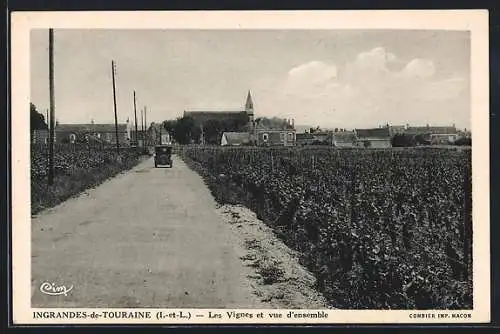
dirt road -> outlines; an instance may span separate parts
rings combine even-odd
[[[135,168],[108,181],[96,188],[32,218],[32,307],[161,307],[184,308],[194,307],[221,308],[266,308],[273,307],[257,296],[255,285],[255,269],[245,264],[242,259],[247,253],[243,241],[232,226],[222,219],[216,203],[200,176],[190,170],[179,158],[174,157],[174,168],[154,168],[152,159],[145,160]],[[74,288],[66,295],[53,296],[40,292],[40,286],[45,282]]]

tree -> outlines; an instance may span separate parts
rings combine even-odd
[[[458,139],[454,142],[454,145],[463,146],[470,146],[472,145],[471,138],[469,137],[462,137]]]
[[[415,140],[417,144],[422,145],[430,145],[430,140],[427,135],[422,134],[418,134],[415,136]]]
[[[249,117],[245,112],[229,118],[221,118],[209,119],[203,123],[203,130],[204,142],[210,144],[219,144],[223,133],[227,131],[240,132],[248,131]],[[202,130],[201,126],[198,126],[193,118],[189,116],[185,116],[172,120],[167,120],[163,122],[163,126],[172,136],[175,141],[181,144],[188,144],[193,141],[199,143],[201,139]]]
[[[224,128],[224,124],[220,121],[215,119],[211,119],[206,122],[203,127],[204,133],[205,142],[208,144],[219,144],[223,133],[225,129]]]
[[[392,143],[391,143],[393,147],[409,147],[416,146],[416,141],[414,136],[406,134],[395,134],[392,138]]]
[[[177,120],[168,120],[163,122],[163,126],[167,133],[168,131],[168,133],[173,135]]]
[[[46,124],[44,115],[38,112],[37,108],[36,107],[33,103],[30,103],[30,131],[32,134],[34,130],[48,129],[48,125]]]
[[[280,130],[291,129],[293,128],[288,122],[286,119],[284,119],[277,117],[268,118],[266,117],[260,117],[255,120],[255,122],[258,127],[262,128],[271,129],[276,129]]]
[[[176,141],[181,144],[189,144],[191,141],[195,127],[193,118],[188,116],[184,116],[177,119],[173,130],[173,136]]]

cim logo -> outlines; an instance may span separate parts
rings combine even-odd
[[[67,296],[68,293],[73,289],[73,285],[71,285],[68,289],[66,286],[62,285],[57,285],[54,283],[47,282],[43,282],[40,287],[40,291],[44,294],[56,296],[58,295],[62,295]]]

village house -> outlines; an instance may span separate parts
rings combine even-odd
[[[333,137],[333,131],[325,131],[318,128],[314,129],[311,128],[308,132],[300,133],[296,134],[296,139],[297,145],[301,146],[314,145],[327,145],[332,146],[334,138]]]
[[[256,129],[255,132],[256,144],[259,146],[295,146],[296,142],[296,134],[294,129]]]
[[[353,131],[341,131],[337,132],[333,132],[333,146],[338,147],[355,147],[357,144],[357,140],[356,133]]]
[[[221,146],[238,146],[249,145],[251,142],[251,138],[250,133],[246,132],[224,132],[221,139]]]
[[[358,147],[375,148],[387,148],[392,147],[391,141],[392,139],[390,128],[386,126],[386,127],[375,128],[367,129],[355,129],[355,135],[356,133]]]
[[[313,134],[306,132],[302,133],[297,133],[296,136],[296,143],[299,147],[300,146],[312,145],[315,140],[315,138]]]
[[[149,146],[161,145],[162,143],[162,134],[166,134],[166,131],[162,131],[162,127],[163,127],[161,123],[158,123],[152,122],[148,128],[146,132],[146,145]]]
[[[131,145],[134,146],[141,146],[141,145],[143,138],[146,138],[146,134],[147,132],[140,129],[140,126],[136,134],[135,128],[130,131]]]
[[[57,124],[55,127],[55,142],[60,143],[73,143],[94,141],[107,144],[116,144],[116,131],[115,124],[96,124],[93,121],[89,124]],[[130,125],[128,119],[125,124],[118,124],[118,138],[121,145],[130,145]]]
[[[423,136],[424,140],[428,141],[431,144],[443,145],[452,143],[456,141],[459,136],[458,132],[454,124],[451,126],[428,126],[430,125],[422,126],[416,126],[412,127],[408,126],[404,134],[414,135],[418,135]]]
[[[389,128],[391,136],[392,137],[398,134],[404,134],[406,130],[406,126],[404,125],[387,125]]]

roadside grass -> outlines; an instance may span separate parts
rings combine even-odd
[[[125,159],[119,159],[108,161],[105,165],[95,168],[86,169],[73,167],[70,173],[60,173],[55,175],[53,185],[49,187],[47,177],[31,177],[31,214],[34,215],[44,210],[55,206],[67,200],[80,194],[87,189],[93,188],[101,184],[108,179],[122,172],[130,169],[137,165],[141,160],[140,156],[130,156]]]
[[[277,260],[264,257],[258,261],[258,268],[257,273],[261,275],[264,284],[272,284],[280,282],[284,280],[285,270],[281,266],[281,262]]]

